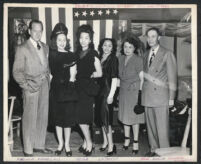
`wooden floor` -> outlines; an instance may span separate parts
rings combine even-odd
[[[125,151],[122,148],[123,143],[115,143],[115,144],[117,147],[117,154],[114,154],[113,157],[135,157],[133,156],[139,157],[143,157],[144,155],[148,150],[148,144],[146,131],[142,131],[141,129],[139,139],[139,146],[140,148],[138,154],[134,155],[132,153],[132,144],[130,144],[129,149]],[[77,131],[73,131],[71,134],[71,141],[70,139],[71,148],[73,155],[71,156],[76,157],[84,157],[84,155],[83,154],[78,152],[78,149],[79,147],[82,143],[82,139]],[[15,135],[14,138],[14,150],[11,152],[13,157],[23,157],[23,151],[21,142],[21,138]],[[46,142],[46,147],[52,149],[54,152],[57,148],[58,144],[54,133],[50,132],[47,133]],[[101,143],[97,143],[96,141],[92,141],[94,142],[95,151],[92,153],[92,157],[106,157],[106,152],[100,152],[99,149],[101,147]],[[55,157],[54,153],[52,154],[45,155],[43,154],[37,153],[33,155],[36,157]],[[65,157],[65,154],[66,153],[62,152],[61,157]]]

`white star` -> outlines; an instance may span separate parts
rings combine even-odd
[[[76,18],[77,17],[80,15],[78,12],[77,12],[74,13]]]
[[[98,12],[98,16],[99,14],[100,16],[103,14],[102,10],[99,10]]]
[[[117,9],[113,10],[113,14],[115,14],[115,15],[119,12],[116,10]]]
[[[83,13],[82,11],[82,15],[86,17],[87,13],[85,10]]]
[[[110,10],[108,8],[106,11],[107,16],[108,15],[110,14]]]
[[[95,15],[94,11],[90,11],[90,14],[93,18],[93,15]]]

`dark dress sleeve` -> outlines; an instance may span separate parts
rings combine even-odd
[[[115,55],[112,59],[111,66],[111,78],[118,78],[118,70],[119,64],[118,60],[116,56]]]

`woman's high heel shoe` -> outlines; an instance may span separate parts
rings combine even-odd
[[[66,151],[66,155],[67,157],[71,157],[72,155],[72,151]]]
[[[92,147],[91,151],[87,150],[82,153],[86,156],[91,156],[93,151],[95,152],[95,147]]]
[[[112,151],[107,153],[107,156],[112,156],[112,155],[117,153],[116,146],[117,145],[113,145],[113,150]]]
[[[123,145],[123,149],[126,150],[128,150],[129,144],[127,145]],[[130,137],[128,137],[124,136],[124,139],[127,140],[129,139],[130,141]]]
[[[86,148],[82,148],[84,147],[81,145],[78,150],[81,154],[82,153],[86,151]]]
[[[55,152],[56,157],[57,156],[61,155],[62,152],[64,148],[63,146],[61,150],[56,150]]]
[[[106,150],[108,146],[108,143],[105,147],[101,147],[99,150],[102,152]]]
[[[133,154],[137,154],[139,150],[139,148],[138,141],[134,140],[133,143],[133,148],[132,152]],[[136,149],[134,145],[136,145],[137,149]]]

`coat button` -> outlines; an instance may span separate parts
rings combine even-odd
[[[156,90],[156,88],[153,89]]]

